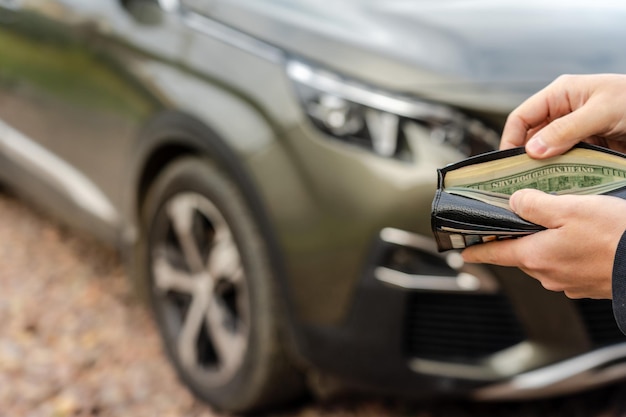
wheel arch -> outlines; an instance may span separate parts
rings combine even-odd
[[[271,265],[275,274],[276,285],[282,301],[282,307],[286,309],[284,324],[287,328],[286,342],[295,357],[298,357],[296,345],[297,327],[293,321],[295,309],[290,298],[285,265],[277,235],[265,205],[252,177],[236,152],[211,126],[189,114],[173,111],[165,111],[151,120],[141,132],[136,153],[134,178],[131,195],[126,199],[129,203],[127,209],[136,230],[135,243],[131,243],[133,253],[140,237],[139,229],[142,206],[151,185],[163,167],[182,157],[193,156],[217,164],[236,184],[256,221],[261,233],[265,238]],[[130,275],[134,286],[139,292],[140,296],[145,296],[145,291],[140,282],[141,268],[129,258]]]
[[[164,166],[181,157],[192,156],[210,161],[218,165],[235,183],[239,187],[246,202],[250,207],[256,221],[266,239],[272,258],[278,257],[279,245],[260,193],[256,190],[255,183],[239,156],[218,133],[207,124],[193,116],[185,113],[170,110],[162,112],[149,121],[140,134],[135,153],[134,164],[134,171],[131,177],[133,186],[129,188],[126,210],[135,228],[139,223],[142,205],[149,188]],[[284,268],[280,267],[281,262],[276,260],[276,272],[281,276],[284,272]]]

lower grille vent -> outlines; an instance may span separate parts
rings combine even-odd
[[[525,339],[525,335],[506,297],[498,294],[478,294],[474,295],[456,294],[412,293],[410,297],[406,325],[406,331],[408,354],[412,357],[449,361],[470,362],[516,344]]]

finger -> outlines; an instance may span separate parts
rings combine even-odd
[[[499,149],[504,150],[525,145],[527,138],[527,131],[533,128],[528,125],[520,118],[511,114],[507,120],[503,131]]]
[[[598,134],[606,129],[605,122],[602,118],[597,117],[597,109],[593,110],[593,106],[583,106],[578,109],[555,120],[538,131],[529,141],[526,145],[526,150],[529,155],[534,158],[547,158],[561,154],[568,150],[577,143],[582,141],[591,136]]]
[[[517,239],[513,240],[507,240],[497,241],[471,246],[463,250],[461,254],[465,262],[472,263],[483,263],[504,266],[518,266],[519,251],[518,249],[521,239]]]
[[[558,79],[546,87],[530,97],[510,113],[505,124],[502,135],[500,149],[506,149],[525,145],[529,137],[529,133],[545,126],[553,119],[564,115],[570,112],[571,108],[567,99],[568,95],[563,92],[563,83]]]
[[[563,216],[554,215],[562,212],[563,206],[562,202],[558,196],[551,195],[535,189],[524,189],[516,192],[510,197],[509,202],[511,209],[519,216],[526,220],[550,229],[560,227],[562,222],[561,220]]]
[[[503,131],[500,146],[501,150],[517,147],[525,145],[530,134],[535,132],[546,125],[546,119],[549,114],[547,107],[536,106],[532,105],[535,101],[534,96],[521,105],[510,114],[507,119]]]

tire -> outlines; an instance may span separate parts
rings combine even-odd
[[[142,210],[142,242],[140,255],[152,307],[166,351],[180,378],[198,397],[222,411],[244,413],[282,404],[297,397],[303,390],[302,378],[289,361],[282,340],[281,309],[279,305],[267,248],[244,199],[233,182],[210,162],[195,157],[186,157],[177,160],[167,166],[149,188]]]

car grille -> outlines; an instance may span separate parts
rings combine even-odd
[[[506,296],[498,294],[483,294],[469,296],[465,294],[448,294],[414,293],[409,296],[409,304],[406,323],[406,346],[411,357],[449,361],[470,362],[516,344],[525,339],[525,335]]]
[[[414,293],[409,296],[406,325],[406,343],[408,356],[428,359],[463,362],[471,362],[516,344],[525,339],[525,335],[506,297],[498,294],[481,295]],[[573,301],[588,332],[593,348],[597,348],[626,341],[626,336],[618,329],[613,316],[611,300],[580,299]]]
[[[578,299],[580,300],[574,300],[590,338],[593,347],[600,347],[622,342],[626,342],[626,337],[618,328],[613,315],[611,300]]]

